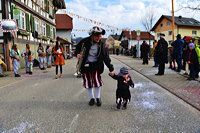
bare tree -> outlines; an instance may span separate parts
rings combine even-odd
[[[184,3],[180,3],[180,5],[179,3],[180,7],[177,11],[184,9],[188,9],[194,11],[200,11],[200,1],[198,0],[188,0]]]
[[[154,24],[156,18],[156,14],[154,9],[155,9],[153,6],[149,6],[146,10],[144,14],[141,19],[141,22],[145,29],[149,34],[149,43],[150,45],[150,41],[151,29],[153,28],[153,24]]]

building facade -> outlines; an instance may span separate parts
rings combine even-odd
[[[8,70],[12,70],[11,60],[8,54],[10,49],[11,49],[12,44],[17,44],[19,49],[22,52],[25,48],[25,44],[29,44],[31,49],[34,53],[34,58],[38,59],[37,51],[39,42],[40,43],[44,44],[43,45],[45,49],[47,45],[53,46],[56,40],[56,33],[55,14],[58,9],[64,9],[66,8],[64,2],[64,0],[11,0],[13,1],[7,0],[1,0],[3,1],[2,5],[4,5],[4,8],[2,14],[3,15],[2,19],[15,19],[18,27],[18,31],[16,32],[14,37],[9,33],[4,33],[3,35],[4,39],[5,37],[3,45],[4,53],[5,58],[8,65]],[[21,66],[24,66],[24,61],[22,58],[21,62]]]
[[[107,46],[110,52],[111,53],[115,54],[116,49],[121,47],[120,46],[121,41],[119,41],[120,35],[116,35],[118,34],[114,35],[109,35],[105,42],[105,43]]]
[[[175,22],[174,29],[174,38],[177,34],[181,34],[182,37],[186,36],[190,36],[194,38],[199,37],[200,37],[200,22],[192,18],[187,18],[180,16],[178,17],[174,17]],[[159,38],[160,33],[164,33],[165,34],[165,38],[170,44],[172,41],[172,17],[170,16],[162,15],[158,21],[156,23],[152,29],[153,32],[154,30],[155,35],[155,39],[158,40]]]
[[[64,54],[66,58],[68,58],[72,57],[71,52],[72,54],[72,37],[71,33],[72,35],[73,23],[73,18],[72,18],[66,14],[56,14],[56,34],[59,39],[61,42],[64,48],[65,52],[65,54]]]

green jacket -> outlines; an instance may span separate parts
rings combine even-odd
[[[195,49],[198,56],[198,61],[200,64],[200,44],[196,44],[196,45]]]

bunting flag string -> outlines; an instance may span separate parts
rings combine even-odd
[[[75,17],[79,19],[83,19],[83,21],[90,23],[92,23],[96,25],[105,27],[113,30],[105,30],[108,31],[112,31],[110,32],[115,31],[124,31],[125,29],[118,28],[114,26],[104,24],[104,23],[99,22],[95,20],[90,19],[76,14],[66,11],[63,12],[71,17]],[[88,30],[82,29],[74,29],[74,31],[82,31],[83,32]]]
[[[73,31],[80,32],[89,32],[89,30],[87,29],[73,29]],[[106,32],[115,32],[115,30],[110,29],[106,29]]]

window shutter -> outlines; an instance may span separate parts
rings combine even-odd
[[[49,1],[47,0],[43,1],[45,2],[45,10],[48,14],[49,12]]]
[[[27,13],[25,14],[26,20],[26,30],[29,31],[30,31],[30,27],[29,14]]]
[[[56,38],[55,35],[56,37],[55,28],[53,28],[53,29],[53,38],[56,39]]]
[[[31,25],[31,32],[34,32],[35,30],[35,25],[34,18],[31,14],[31,20],[30,18],[31,23],[30,21]]]

